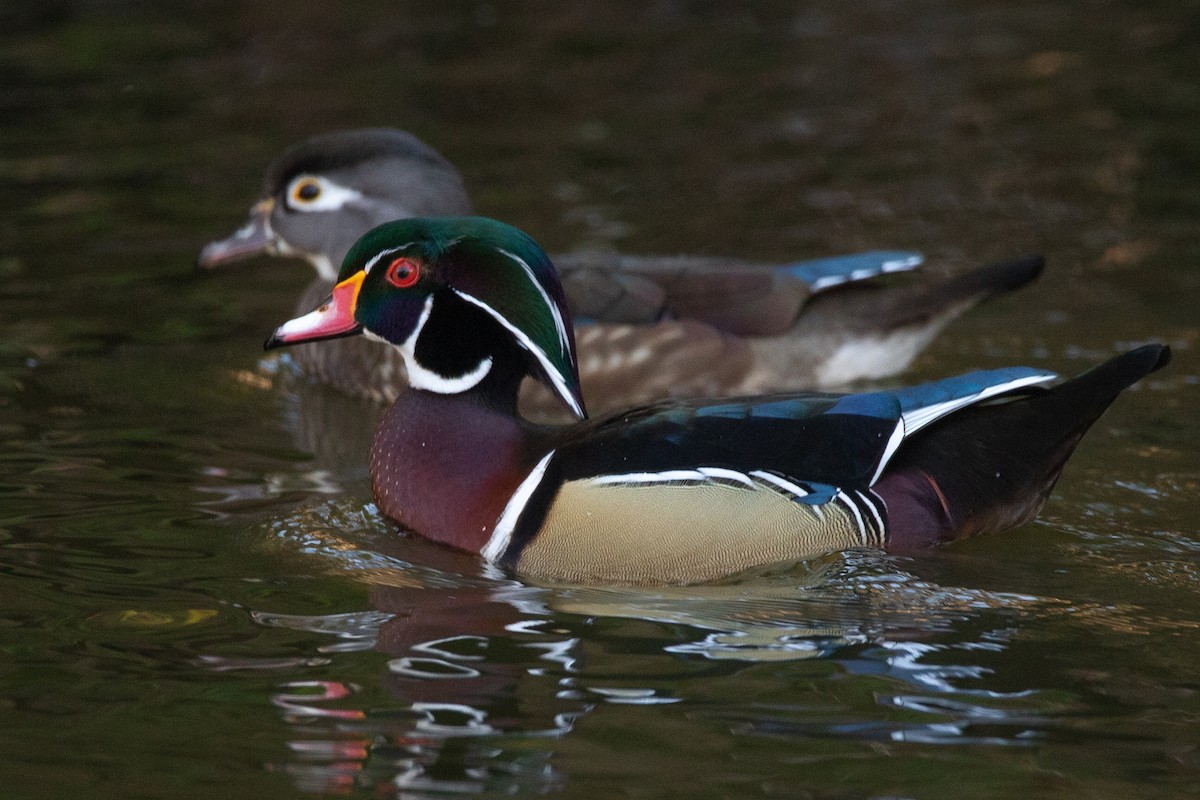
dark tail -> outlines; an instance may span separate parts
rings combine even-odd
[[[1124,389],[1170,362],[1170,349],[1164,345],[1148,345],[1119,356],[1063,384],[1014,399],[975,406],[949,415],[904,443],[874,488],[888,506],[889,549],[906,550],[976,534],[1004,531],[1031,520],[1043,506],[1066,461],[1086,431]]]
[[[989,298],[1022,287],[1040,276],[1044,268],[1045,260],[1041,255],[1033,255],[989,265],[950,279],[940,286],[939,290],[949,296]]]

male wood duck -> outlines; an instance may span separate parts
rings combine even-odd
[[[535,240],[511,226],[485,218],[417,218],[382,224],[351,248],[327,302],[274,330],[266,348],[362,334],[394,345],[405,361],[411,385],[385,414],[372,446],[370,472],[376,505],[403,528],[533,578],[576,583],[697,583],[765,564],[794,561],[848,548],[869,547],[909,550],[960,537],[1009,529],[1035,517],[1082,434],[1124,388],[1168,362],[1166,346],[1144,346],[1049,390],[1041,387],[1054,373],[1022,367],[979,372],[909,388],[861,394],[797,393],[719,401],[666,400],[587,420],[569,312],[555,269]],[[535,425],[518,414],[518,389],[525,378],[537,379],[579,422],[557,426]]]
[[[713,257],[645,257],[579,253],[555,258],[571,310],[583,323],[578,330],[579,368],[588,405],[599,410],[671,396],[731,395],[800,388],[822,388],[893,375],[905,368],[948,322],[979,302],[1031,282],[1043,267],[1039,257],[998,264],[955,277],[880,287],[867,280],[883,273],[913,269],[922,260],[916,253],[874,252],[783,265],[763,264]],[[471,211],[460,174],[443,156],[408,132],[366,128],[313,137],[285,152],[267,171],[261,194],[247,224],[230,238],[206,245],[197,263],[207,269],[262,253],[299,256],[314,265],[320,278],[303,295],[296,311],[307,311],[327,295],[342,259],[354,241],[377,224],[404,217],[462,215]],[[303,374],[357,396],[390,403],[405,382],[396,352],[353,339],[299,347],[293,356]],[[556,398],[529,381],[521,408],[542,419],[561,413]]]

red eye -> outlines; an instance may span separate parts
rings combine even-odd
[[[388,266],[385,277],[390,284],[398,288],[407,288],[416,284],[422,275],[419,262],[409,258],[402,257],[396,259]]]

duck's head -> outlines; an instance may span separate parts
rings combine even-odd
[[[279,326],[265,344],[266,349],[363,333],[397,346],[404,356],[412,387],[447,394],[471,391],[486,385],[508,395],[500,399],[515,404],[517,386],[526,374],[542,381],[579,418],[586,416],[578,378],[573,331],[561,286],[549,258],[531,237],[510,225],[482,217],[408,218],[379,225],[360,239],[348,252],[329,299],[314,311]]]
[[[385,221],[414,216],[454,215],[470,213],[470,204],[460,174],[443,156],[408,132],[393,129],[379,128],[341,131],[312,137],[287,150],[267,169],[259,201],[252,207],[247,224],[228,238],[205,245],[196,262],[200,268],[209,269],[261,254],[290,255],[308,260],[323,279],[334,280],[337,268],[354,242],[373,227]]]

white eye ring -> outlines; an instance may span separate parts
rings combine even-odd
[[[352,201],[362,198],[361,192],[337,184],[323,177],[311,175],[300,175],[290,182],[284,197],[288,208],[298,211],[336,211]]]

